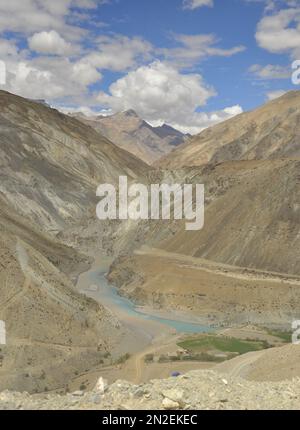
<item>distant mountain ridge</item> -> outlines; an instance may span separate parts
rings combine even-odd
[[[186,135],[166,124],[157,127],[153,127],[145,121],[139,117],[137,113],[132,109],[109,116],[97,116],[89,117],[79,113],[73,114],[77,119],[92,127],[119,147],[126,150],[150,165],[169,153],[175,148],[186,142],[190,135]]]

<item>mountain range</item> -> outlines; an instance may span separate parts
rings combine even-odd
[[[109,116],[102,116],[88,117],[82,114],[75,114],[75,117],[86,124],[91,126],[100,133],[121,148],[133,154],[148,164],[152,164],[168,153],[188,140],[190,136],[184,134],[165,124],[157,127],[152,126],[140,118],[134,110],[130,110]]]
[[[300,262],[300,175],[299,133],[300,92],[294,91],[254,111],[236,117],[203,132],[159,162],[156,172],[150,172],[149,183],[200,183],[205,185],[205,223],[202,231],[186,232],[184,222],[154,223],[146,230],[142,221],[135,229],[134,238],[142,238],[134,251],[116,262],[111,268],[109,276],[112,281],[118,284],[122,294],[138,302],[160,310],[191,312],[196,316],[209,314],[214,322],[222,320],[230,324],[250,322],[267,324],[287,322],[298,317]],[[281,291],[277,282],[271,283],[278,276],[283,279]],[[253,271],[242,280],[248,270]],[[242,274],[235,275],[237,268]]]
[[[108,275],[122,294],[140,305],[147,305],[157,311],[182,312],[212,324],[287,324],[291,319],[300,318],[300,271],[300,199],[299,110],[300,92],[292,92],[252,112],[246,113],[204,131],[165,156],[172,146],[186,138],[166,126],[156,129],[143,122],[131,111],[110,117],[91,119],[71,117],[40,103],[0,91],[0,256],[0,319],[6,322],[8,343],[0,349],[0,389],[8,388],[20,391],[41,392],[66,387],[74,375],[108,363],[108,356],[118,359],[118,345],[128,334],[128,329],[102,305],[78,293],[75,287],[79,274],[87,270],[98,255],[110,255],[114,260]],[[197,232],[186,232],[184,221],[115,221],[100,222],[95,215],[97,186],[101,183],[117,184],[120,175],[126,175],[131,183],[204,183],[206,191],[205,228]],[[134,139],[131,154],[125,137],[131,128]],[[117,145],[108,139],[107,135],[122,137]],[[106,127],[105,137],[101,132],[104,122]],[[138,131],[146,140],[138,141]],[[164,159],[157,161],[162,152]]]

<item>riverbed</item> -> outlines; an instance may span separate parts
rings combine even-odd
[[[196,322],[191,322],[179,319],[177,315],[175,319],[173,314],[171,318],[166,318],[159,315],[155,311],[151,312],[151,309],[147,308],[147,313],[140,309],[131,301],[126,298],[119,295],[117,289],[109,283],[106,277],[110,265],[112,261],[110,258],[104,257],[98,259],[90,270],[80,276],[77,285],[80,292],[94,299],[115,314],[121,322],[128,326],[135,325],[135,330],[142,332],[149,338],[153,338],[157,330],[159,331],[163,326],[168,331],[179,333],[201,333],[211,331],[211,328]]]

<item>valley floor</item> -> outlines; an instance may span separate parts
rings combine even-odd
[[[121,294],[143,306],[149,306],[160,313],[165,312],[176,313],[184,318],[193,318],[205,325],[220,326],[233,326],[252,323],[257,324],[287,326],[293,320],[299,319],[298,311],[300,302],[299,290],[300,278],[296,276],[228,265],[190,256],[168,252],[162,249],[143,247],[111,268],[109,275],[109,280],[119,285]]]
[[[79,277],[77,286],[80,291],[100,302],[126,329],[126,334],[121,341],[117,344],[112,352],[111,365],[94,368],[73,378],[68,385],[71,392],[75,391],[83,387],[88,391],[92,389],[99,377],[103,377],[111,384],[120,379],[137,384],[146,383],[154,379],[168,378],[174,371],[184,374],[190,371],[203,369],[208,370],[214,369],[235,377],[246,377],[252,369],[253,363],[265,354],[267,350],[251,352],[220,364],[216,362],[201,360],[174,361],[170,360],[160,361],[158,357],[166,357],[178,354],[181,348],[177,345],[184,337],[184,333],[179,333],[165,324],[154,321],[144,316],[156,314],[158,318],[182,318],[185,322],[189,319],[193,325],[197,320],[187,313],[159,311],[149,307],[138,308],[139,312],[144,312],[143,316],[129,308],[127,309],[117,295],[112,297],[107,292],[106,277],[101,274],[107,271],[111,262],[109,258],[102,257],[97,259],[90,270]],[[229,337],[235,339],[256,339],[274,346],[283,346],[282,340],[264,329],[244,324],[244,325],[218,329],[216,333],[221,336]],[[206,272],[223,272],[226,277],[235,276],[242,279],[253,278],[266,281],[266,273],[249,270],[249,273],[238,269],[231,273],[229,267],[201,260],[201,265]],[[181,264],[185,263],[195,268],[196,262],[200,267],[200,260],[182,256]],[[155,250],[163,258],[170,258],[178,260],[179,256],[167,254],[163,251]],[[272,282],[281,282],[280,275],[270,273],[269,277]],[[300,368],[286,376],[290,377],[296,376]],[[257,380],[264,380],[264,371]],[[147,362],[149,355],[157,358]],[[292,283],[297,282],[293,276]],[[144,250],[138,252],[143,255]],[[288,283],[290,279],[283,279]],[[105,283],[105,288],[100,287]]]

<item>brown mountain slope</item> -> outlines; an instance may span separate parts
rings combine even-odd
[[[206,188],[205,226],[203,230],[190,232],[185,230],[185,223],[178,221],[154,223],[144,241],[148,246],[136,251],[130,256],[117,259],[111,269],[110,279],[120,287],[123,294],[143,305],[147,304],[159,309],[180,311],[216,322],[224,321],[230,324],[250,321],[254,323],[290,323],[291,319],[297,319],[300,300],[299,288],[300,282],[300,160],[276,160],[228,162],[216,166],[210,165],[182,170],[172,173],[182,178],[183,183],[204,183]],[[281,273],[278,281],[274,282],[275,275],[270,273]],[[138,228],[134,237],[140,236]],[[172,172],[165,172],[168,177]]]
[[[74,250],[40,232],[27,220],[17,215],[1,201],[0,221],[0,320],[5,321],[7,344],[0,346],[1,351],[0,368],[0,390],[11,389],[20,391],[37,392],[61,388],[66,388],[67,383],[77,374],[101,363],[106,353],[114,349],[115,343],[124,332],[118,325],[117,321],[101,306],[77,293],[70,280],[88,267],[88,260]]]
[[[300,238],[299,234],[300,222],[300,160],[285,160],[234,161],[215,165],[187,168],[175,171],[162,171],[150,172],[148,179],[150,183],[182,183],[205,184],[205,221],[203,230],[189,231],[185,229],[186,221],[141,221],[132,225],[132,229],[127,229],[127,243],[136,240],[136,247],[143,244],[168,251],[207,259],[227,264],[289,274],[300,275]]]
[[[224,163],[215,167],[204,169],[208,173],[193,177],[193,181],[199,183],[204,182],[207,190],[207,199],[205,215],[205,225],[202,230],[194,232],[188,232],[182,227],[169,239],[160,245],[164,249],[233,265],[291,274],[300,275],[300,173],[300,159],[267,161],[233,162]]]
[[[176,147],[181,145],[187,140],[187,136],[167,125],[157,127],[153,127],[141,119],[133,110],[130,110],[106,117],[102,116],[91,118],[81,115],[77,115],[78,119],[94,128],[118,146],[133,154],[148,164],[152,164],[159,159],[170,152]]]
[[[217,371],[231,377],[241,377],[253,381],[277,381],[290,380],[294,383],[295,379],[299,379],[300,368],[299,364],[300,360],[300,350],[299,345],[289,344],[277,348],[273,348],[258,352],[243,355],[227,362],[222,363],[216,366]]]
[[[199,166],[208,163],[222,162],[232,160],[273,159],[287,157],[300,157],[300,91],[292,91],[277,99],[251,112],[242,114],[206,130],[194,137],[186,144],[177,149],[163,159],[158,165],[168,168],[178,168],[182,166]]]
[[[85,230],[86,246],[92,238],[98,249],[102,247],[99,239],[110,238],[110,232],[101,227],[95,218],[96,188],[102,182],[117,182],[119,175],[126,175],[133,180],[140,174],[147,171],[147,165],[125,151],[117,147],[91,128],[42,104],[24,99],[5,92],[0,92],[0,305],[0,319],[6,323],[7,345],[1,345],[0,366],[0,389],[8,388],[33,392],[66,387],[67,382],[77,374],[100,364],[108,352],[112,352],[125,331],[111,314],[92,300],[78,294],[73,284],[78,274],[88,268],[89,259],[82,254],[81,232]],[[58,239],[67,229],[73,229],[73,240],[78,246],[80,253]],[[98,228],[98,235],[89,232],[86,226],[91,219]]]
[[[90,127],[77,120],[48,107],[5,92],[0,91],[0,192],[7,203],[13,207],[17,213],[29,218],[42,227],[44,231],[59,231],[72,224],[78,223],[81,218],[86,218],[90,213],[94,213],[96,202],[96,190],[98,185],[103,182],[116,183],[120,175],[125,175],[133,179],[147,171],[148,166],[127,152],[117,147]]]

